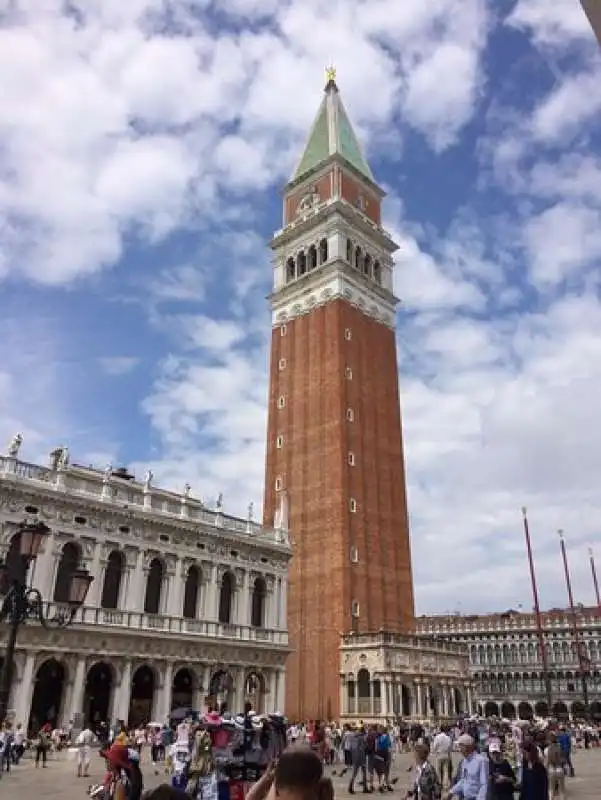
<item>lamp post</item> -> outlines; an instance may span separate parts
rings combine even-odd
[[[47,629],[68,627],[73,621],[76,611],[84,603],[88,590],[93,579],[86,569],[78,569],[72,574],[67,607],[57,609],[52,617],[47,617],[44,612],[42,595],[36,588],[28,587],[22,577],[9,575],[7,565],[0,561],[0,586],[5,593],[0,610],[0,622],[4,622],[9,626],[0,681],[0,724],[4,721],[8,708],[12,679],[14,654],[19,627],[28,620],[35,620]],[[15,535],[19,537],[19,552],[27,569],[33,559],[37,557],[44,539],[50,533],[50,529],[42,521],[23,524]]]

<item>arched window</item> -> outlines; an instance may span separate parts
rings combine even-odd
[[[265,604],[266,596],[266,585],[264,579],[259,577],[255,580],[252,593],[251,602],[251,625],[254,627],[264,627]]]
[[[230,572],[226,572],[223,576],[220,591],[219,604],[219,614],[218,618],[220,623],[230,624],[232,620],[233,603],[235,586],[234,578]]]
[[[317,266],[317,248],[313,245],[309,248],[308,255],[308,266],[309,270],[314,270]]]
[[[289,257],[286,262],[286,281],[288,282],[295,279],[296,275],[295,262],[293,257]]]
[[[162,588],[164,575],[164,567],[163,563],[160,559],[156,558],[151,561],[147,579],[144,606],[145,613],[154,614],[160,613]]]
[[[73,575],[78,568],[81,560],[81,551],[79,546],[73,542],[68,542],[64,546],[58,568],[56,578],[53,598],[55,602],[64,603],[69,602],[70,589]]]
[[[2,584],[0,588],[1,593],[7,592],[12,583],[16,581],[22,585],[27,583],[27,566],[28,568],[27,558],[21,554],[20,550],[21,546],[21,534],[17,532],[12,536],[9,549],[6,558],[6,568]]]
[[[363,256],[362,251],[360,247],[357,247],[355,251],[355,259],[354,264],[355,268],[356,268],[360,270],[362,266],[363,260]]]
[[[363,262],[363,273],[364,275],[369,277],[371,273],[371,258],[367,253],[366,255]]]
[[[379,261],[375,261],[373,265],[373,278],[376,283],[380,285],[381,283],[381,267]]]
[[[346,259],[349,264],[352,264],[353,260],[353,245],[351,240],[347,238],[346,245]]]
[[[371,714],[371,677],[369,671],[363,668],[357,673],[358,714]]]
[[[104,578],[101,601],[101,607],[107,609],[116,609],[118,608],[121,583],[123,571],[123,556],[120,551],[115,550],[110,553],[107,561]]]
[[[298,276],[301,276],[305,274],[307,270],[307,259],[306,255],[304,251],[299,251],[297,258],[298,272]]]
[[[328,241],[325,237],[319,242],[319,263],[323,264],[328,261]]]
[[[197,616],[200,578],[200,570],[194,565],[190,566],[186,579],[184,593],[183,616],[187,619],[195,619]]]

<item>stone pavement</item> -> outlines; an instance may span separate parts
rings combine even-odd
[[[91,776],[89,780],[76,778],[76,764],[62,753],[60,757],[50,758],[46,769],[36,769],[32,760],[26,759],[8,775],[4,773],[0,780],[0,800],[76,800],[80,798],[84,800],[89,784],[100,780],[103,774],[104,762],[97,755],[93,756]],[[598,800],[601,796],[601,749],[585,751],[577,751],[573,757],[577,776],[573,779],[568,779],[568,800]],[[392,798],[403,798],[411,775],[407,770],[413,762],[409,755],[396,756],[392,774],[398,779],[395,792],[388,796]],[[156,774],[151,764],[143,764],[146,788],[152,788],[164,781],[164,775]],[[344,778],[333,775],[337,798],[348,797],[348,775]],[[336,774],[341,771],[341,766],[332,768]],[[359,791],[357,796],[364,796]]]

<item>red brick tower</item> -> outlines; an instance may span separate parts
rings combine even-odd
[[[362,154],[330,70],[325,93],[299,165],[284,191],[284,227],[273,236],[274,289],[270,299],[273,312],[264,515],[266,524],[273,523],[281,491],[286,493],[293,553],[288,598],[288,623],[293,651],[287,665],[286,713],[292,718],[337,718],[340,704],[340,635],[347,632],[408,631],[413,627],[414,611],[395,335],[396,299],[393,294],[393,252],[398,248],[381,226],[380,208],[383,194]]]

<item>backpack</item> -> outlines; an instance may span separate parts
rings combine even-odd
[[[559,745],[554,743],[548,747],[547,754],[547,760],[550,767],[562,767],[563,761],[563,756],[562,751]]]
[[[376,744],[377,738],[375,733],[369,733],[366,738],[366,753],[369,755],[373,755],[376,750]]]

